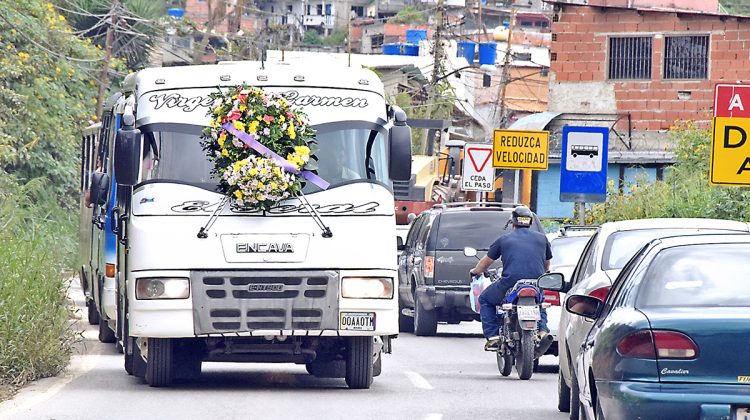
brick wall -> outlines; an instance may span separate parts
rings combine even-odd
[[[631,113],[634,130],[666,130],[677,120],[693,120],[704,126],[710,125],[713,102],[713,86],[718,82],[733,82],[750,79],[750,19],[724,16],[642,11],[584,6],[560,6],[557,15],[558,22],[553,22],[553,31],[550,94],[550,110],[565,112],[602,113]],[[690,35],[710,35],[708,80],[665,80],[663,76],[664,36],[669,34]],[[635,35],[654,35],[651,80],[617,81],[608,80],[607,51],[608,38],[612,36],[630,36]]]

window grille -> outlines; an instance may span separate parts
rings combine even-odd
[[[709,44],[710,40],[708,35],[695,35],[691,36],[673,36],[665,38],[664,79],[708,79],[708,58]]]
[[[653,44],[652,46],[652,37],[618,37],[609,39],[609,79],[650,79],[651,77]]]

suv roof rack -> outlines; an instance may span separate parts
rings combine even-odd
[[[471,207],[478,207],[501,208],[515,208],[524,205],[519,203],[511,203],[489,202],[453,202],[449,203],[440,203],[433,205],[432,209],[446,209],[450,208]]]
[[[572,225],[562,225],[559,230],[561,235],[565,235],[567,233],[565,232],[576,231],[584,231],[595,230],[600,226],[598,225],[574,225],[570,224]]]

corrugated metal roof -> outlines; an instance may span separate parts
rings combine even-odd
[[[551,121],[563,113],[557,112],[542,112],[540,113],[532,114],[521,118],[513,123],[508,129],[521,130],[544,130]]]

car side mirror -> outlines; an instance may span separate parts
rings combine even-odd
[[[405,112],[397,107],[393,107],[394,111],[394,123],[389,132],[389,167],[390,179],[398,181],[408,181],[411,177],[412,150],[411,149],[411,129],[407,124],[407,118]]]
[[[95,206],[103,206],[107,203],[110,180],[109,175],[102,172],[97,171],[92,174],[90,189],[90,202]]]
[[[397,236],[397,249],[398,251],[402,251],[406,249],[403,239],[399,236]]]
[[[565,306],[568,312],[591,319],[595,319],[598,317],[600,310],[603,305],[602,301],[594,297],[583,295],[572,295],[567,298]]]
[[[564,283],[564,275],[561,273],[554,272],[552,273],[546,273],[539,277],[537,283],[538,287],[545,290],[556,291],[558,292],[562,290]]]
[[[115,141],[115,158],[114,162],[115,172],[115,177],[117,184],[127,186],[133,186],[138,183],[139,177],[141,157],[141,130],[134,128],[126,128],[118,130]]]

